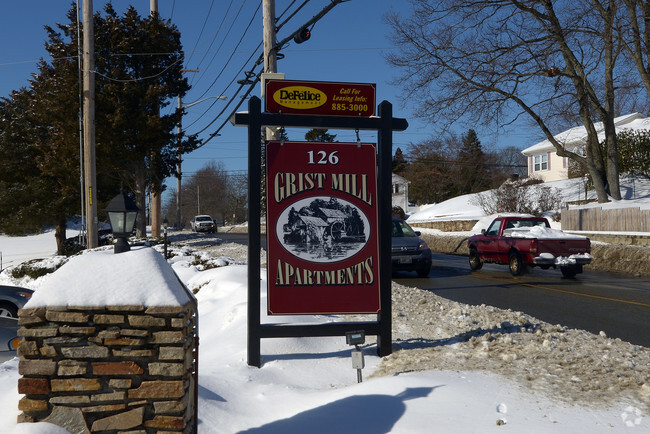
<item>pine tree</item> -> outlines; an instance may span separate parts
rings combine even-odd
[[[315,128],[308,131],[305,135],[305,140],[312,142],[324,142],[329,143],[334,142],[336,135],[328,134],[328,129],[323,129]]]
[[[141,18],[132,6],[119,18],[109,2],[105,9],[105,17],[95,13],[94,20],[96,57],[96,148],[98,199],[100,210],[118,192],[121,181],[138,193],[138,206],[144,211],[144,193],[147,185],[159,183],[174,170],[178,145],[174,131],[180,115],[179,110],[160,117],[158,109],[180,94],[184,94],[189,87],[181,72],[183,56],[179,33],[175,26],[156,17]],[[1,175],[0,204],[13,204],[0,212],[0,225],[4,229],[15,226],[12,222],[21,220],[33,228],[48,224],[56,224],[56,237],[60,252],[65,238],[66,220],[78,212],[80,206],[79,129],[78,123],[79,101],[76,12],[74,7],[67,12],[68,24],[58,24],[56,30],[46,26],[48,34],[46,48],[52,59],[51,64],[42,59],[29,87],[13,93],[0,107],[3,132],[0,136],[0,152],[4,174],[21,173],[15,177]],[[196,138],[190,138],[181,146],[181,153],[196,147]],[[146,222],[142,215],[140,219],[141,233]],[[140,53],[153,53],[145,57]]]
[[[471,128],[466,135],[462,137],[462,146],[457,156],[458,164],[458,195],[467,194],[482,191],[489,187],[490,179],[490,175],[486,163],[486,157],[484,153],[479,139],[475,131]]]

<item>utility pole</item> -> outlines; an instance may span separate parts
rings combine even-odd
[[[275,0],[263,0],[263,30],[264,52],[264,73],[277,73],[277,53],[275,49],[276,41],[275,4]],[[278,128],[265,127],[265,136],[266,140],[278,140]]]
[[[182,230],[181,199],[181,180],[182,174],[181,169],[182,157],[181,153],[182,133],[182,112],[178,122],[178,147],[177,151],[176,174],[177,181],[176,184],[176,215],[177,229],[178,231]],[[177,106],[178,110],[182,110],[182,98],[180,94],[178,96],[178,102]]]
[[[162,223],[161,214],[161,201],[162,185],[155,185],[155,181],[152,180],[151,217],[151,233],[152,237],[161,237],[160,228]],[[152,17],[158,14],[158,0],[150,0],[150,13]],[[152,161],[160,157],[154,153],[152,156]]]
[[[98,222],[96,192],[95,130],[95,107],[94,44],[93,5],[92,0],[83,0],[83,92],[84,102],[83,106],[84,130],[84,173],[85,185],[88,190],[85,193],[85,202],[87,225],[87,249],[98,247]]]

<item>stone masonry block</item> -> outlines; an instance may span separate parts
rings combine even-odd
[[[142,425],[144,414],[144,407],[140,407],[131,410],[100,419],[94,422],[91,429],[93,432],[100,431],[106,431],[125,430]]]
[[[34,360],[22,358],[19,362],[18,370],[19,374],[24,376],[35,375],[53,375],[56,371],[56,362],[49,360]]]
[[[184,386],[183,381],[143,381],[139,388],[128,390],[128,397],[131,399],[162,398],[170,399],[183,397],[184,391]]]
[[[92,395],[91,398],[92,402],[97,402],[120,401],[124,401],[126,393],[123,391],[116,391],[116,392],[96,394]]]
[[[146,342],[142,339],[136,338],[129,338],[124,337],[120,338],[114,338],[116,339],[110,338],[104,339],[104,344],[108,346],[141,346]]]
[[[39,354],[37,342],[33,341],[22,340],[19,345],[17,352],[17,356],[35,356]]]
[[[44,345],[46,346],[41,347],[39,351],[42,356],[49,358],[53,358],[57,356],[57,351],[55,347],[48,345]]]
[[[52,337],[44,339],[42,344],[49,345],[74,345],[82,341],[82,337],[68,336],[55,336],[57,337]]]
[[[187,306],[149,306],[145,311],[146,314],[153,315],[177,315],[189,309]]]
[[[20,315],[18,321],[18,325],[22,326],[29,325],[41,324],[46,322],[46,320],[42,317],[34,315]]]
[[[86,346],[82,347],[65,347],[61,349],[62,353],[65,357],[73,359],[82,358],[91,358],[98,359],[105,358],[109,356],[109,349],[105,347],[95,346]]]
[[[49,400],[50,404],[55,405],[69,405],[86,404],[90,404],[90,397],[87,395],[75,395],[69,396],[52,396]]]
[[[70,376],[85,375],[88,371],[88,362],[77,361],[73,360],[62,360],[58,362],[58,367],[57,374],[60,376]]]
[[[185,351],[183,347],[159,347],[159,360],[183,360],[185,355]]]
[[[143,338],[149,336],[149,331],[147,330],[131,329],[122,329],[120,332],[120,336],[131,337],[139,337]]]
[[[52,392],[59,392],[96,391],[102,389],[101,380],[90,378],[71,378],[69,379],[51,379],[51,386]]]
[[[97,337],[103,339],[114,339],[120,337],[120,328],[118,327],[110,327],[109,329],[103,330],[98,333],[97,332]]]
[[[148,363],[148,370],[150,375],[155,376],[177,377],[182,376],[184,372],[184,368],[182,363],[161,363],[158,362],[154,363]]]
[[[58,331],[62,334],[85,335],[91,335],[95,334],[96,328],[91,326],[85,327],[81,326],[77,326],[61,325]]]
[[[48,379],[44,378],[34,378],[24,377],[18,379],[18,393],[28,395],[46,395],[50,393],[50,384]]]
[[[44,400],[37,400],[31,399],[24,397],[20,399],[18,405],[18,409],[21,411],[29,412],[33,412],[48,411],[48,402]]]
[[[49,321],[53,322],[72,323],[88,323],[89,315],[85,313],[81,312],[68,312],[54,311],[48,310],[45,315],[45,318]]]
[[[128,318],[129,325],[132,327],[140,327],[144,328],[157,327],[164,327],[166,323],[165,318],[151,316],[149,315],[129,315]]]
[[[19,329],[17,334],[19,337],[34,338],[52,337],[58,335],[58,326],[48,326],[42,327],[36,327],[30,328],[22,327]]]
[[[175,401],[158,401],[154,402],[154,409],[156,414],[161,414],[178,413],[185,410],[185,403],[179,399]]]
[[[123,362],[92,362],[93,374],[98,375],[141,375],[144,371],[135,361],[125,361]]]
[[[183,417],[171,416],[155,416],[153,420],[149,420],[144,423],[145,427],[149,428],[166,429],[170,429],[179,430],[185,428],[185,422]]]
[[[114,389],[127,389],[131,387],[132,381],[131,379],[110,379],[109,382],[109,388]]]
[[[97,324],[103,324],[101,325],[110,324],[123,324],[125,321],[125,315],[109,314],[95,314],[93,317],[93,322]]]
[[[123,404],[115,404],[95,405],[87,407],[82,408],[82,413],[99,413],[117,411],[126,409],[126,404],[122,403]]]
[[[133,312],[144,312],[145,308],[145,306],[141,305],[120,305],[118,306],[108,306],[107,309],[109,311]]]
[[[156,353],[155,350],[149,349],[123,349],[119,350],[114,348],[113,353],[115,357],[127,358],[140,357],[154,357]]]
[[[22,317],[28,317],[32,316],[39,317],[44,319],[45,318],[45,314],[47,310],[45,307],[40,307],[36,308],[23,308],[19,310],[18,314],[19,318]]]
[[[179,331],[162,331],[158,332],[154,332],[152,337],[150,341],[157,344],[179,344],[184,342],[186,338],[185,334]]]

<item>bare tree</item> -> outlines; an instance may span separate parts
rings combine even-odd
[[[439,124],[445,121],[447,126],[461,119],[472,122],[501,127],[527,116],[554,146],[558,155],[569,158],[589,169],[600,203],[608,200],[607,191],[616,199],[620,198],[616,137],[614,121],[617,91],[615,84],[630,73],[629,62],[617,62],[623,46],[615,39],[614,30],[620,18],[617,1],[579,0],[409,0],[413,8],[412,16],[405,18],[397,13],[388,14],[387,19],[393,30],[393,38],[400,51],[387,57],[390,63],[403,69],[400,81],[405,90],[404,98],[421,101],[421,115]],[[554,138],[552,130],[574,124],[578,118],[587,130],[587,143],[584,150],[565,149],[564,144]],[[602,122],[605,138],[605,153],[601,152],[597,130],[597,122]]]

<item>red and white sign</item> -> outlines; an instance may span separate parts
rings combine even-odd
[[[281,142],[272,141],[266,145],[268,311],[271,315],[294,314],[380,313],[379,257],[377,203],[376,145],[351,143]]]
[[[350,83],[307,81],[277,80],[270,79],[265,81],[265,111],[272,113],[285,113],[318,115],[359,116],[367,117],[375,115],[376,85],[364,83]]]

